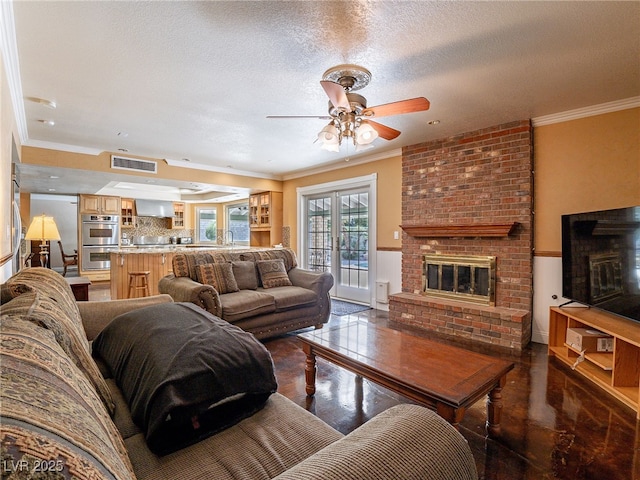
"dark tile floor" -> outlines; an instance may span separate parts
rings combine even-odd
[[[546,345],[532,344],[520,355],[500,349],[455,342],[457,346],[509,359],[517,365],[507,376],[507,384],[503,390],[502,437],[497,440],[486,439],[484,426],[486,414],[484,401],[479,401],[468,410],[459,429],[472,448],[480,478],[489,479],[640,479],[640,426],[633,411],[547,356]],[[305,358],[294,334],[264,341],[274,359],[280,392],[342,432],[347,433],[386,408],[409,400],[367,380],[357,379],[353,374],[318,358],[317,393],[313,399],[305,395],[304,368]],[[370,309],[358,314],[330,318],[330,325],[357,319],[388,324],[388,313]]]
[[[469,409],[460,425],[460,431],[471,446],[480,478],[496,480],[509,479],[608,479],[640,479],[640,425],[633,411],[546,355],[546,345],[532,344],[520,354],[486,346],[455,342],[456,346],[512,360],[517,366],[508,374],[503,394],[502,436],[496,440],[486,438],[484,427],[486,416],[484,401],[479,401]],[[304,356],[294,333],[264,341],[274,359],[280,392],[343,433],[347,433],[389,407],[409,400],[367,380],[358,379],[352,374],[322,359],[318,359],[317,392],[314,398],[306,397],[304,377]],[[357,314],[331,317],[329,325],[358,320],[389,324],[387,312],[369,310]],[[90,287],[90,299],[108,300],[108,285],[97,284]]]

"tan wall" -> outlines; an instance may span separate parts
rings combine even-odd
[[[534,128],[534,163],[535,175],[534,198],[534,243],[537,255],[553,255],[561,252],[561,215],[563,214],[640,205],[640,107]]]
[[[640,205],[640,108],[621,111],[534,128],[535,207],[534,240],[537,255],[558,254],[561,248],[560,216],[565,213]],[[393,231],[399,230],[401,219],[401,156],[391,158],[307,176],[282,182],[175,167],[159,162],[159,177],[253,188],[257,190],[283,190],[283,225],[291,227],[291,246],[297,246],[297,188],[378,173],[377,244],[379,249],[401,249],[401,240],[393,240]],[[71,168],[85,168],[88,163],[97,171],[110,172],[110,154],[106,152],[96,156],[27,147],[22,148],[22,162]],[[10,173],[10,148],[13,117],[5,106],[11,107],[3,74],[2,95],[1,156],[3,176]],[[2,213],[10,212],[8,182],[2,182]],[[2,252],[6,250],[3,239]]]
[[[130,156],[132,158],[139,158],[158,161],[158,173],[153,177],[191,182],[248,188],[257,191],[281,191],[282,187],[281,181],[215,172],[171,166],[161,160],[146,157]],[[93,155],[69,152],[25,146],[22,150],[22,163],[84,170],[88,169],[99,172],[114,173],[111,167],[111,152],[103,152],[98,155]],[[126,174],[134,177],[149,178],[150,174],[118,170],[117,174]]]
[[[401,231],[399,227],[401,220],[401,189],[402,159],[400,155],[391,158],[308,176],[298,178],[284,182],[283,195],[283,226],[291,226],[291,244],[292,248],[297,248],[297,188],[315,185],[373,174],[377,173],[377,249],[386,249],[401,250],[401,239],[393,240],[393,231]]]

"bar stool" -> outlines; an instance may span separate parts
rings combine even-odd
[[[149,277],[150,271],[135,271],[133,272],[129,272],[129,281],[128,298],[135,298],[136,291],[141,290],[143,291],[143,297],[150,296],[149,285]]]

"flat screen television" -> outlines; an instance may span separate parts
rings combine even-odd
[[[562,280],[563,296],[575,302],[599,308],[640,322],[640,206],[565,215],[562,216]]]

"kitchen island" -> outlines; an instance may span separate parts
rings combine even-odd
[[[140,271],[149,271],[149,285],[150,295],[158,295],[158,283],[161,278],[172,273],[172,261],[175,253],[195,250],[220,252],[232,250],[249,250],[251,247],[224,247],[193,245],[169,245],[158,247],[146,247],[124,246],[112,250],[110,256],[110,285],[111,299],[121,299],[128,298],[128,292],[129,272]],[[141,291],[136,291],[135,296],[141,296]]]

